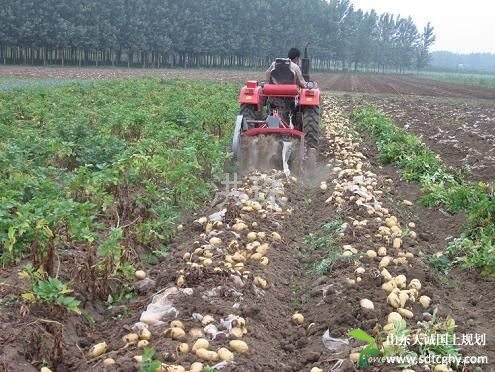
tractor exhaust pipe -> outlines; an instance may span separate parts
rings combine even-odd
[[[309,81],[310,79],[310,72],[309,74],[310,66],[310,60],[308,54],[308,46],[311,44],[308,42],[305,47],[304,52],[304,56],[302,59],[302,74],[305,81]]]

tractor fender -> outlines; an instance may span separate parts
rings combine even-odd
[[[320,90],[318,89],[302,89],[301,92],[300,96],[299,103],[301,106],[319,106],[320,104]]]
[[[242,104],[249,104],[258,105],[260,101],[261,90],[260,86],[249,87],[251,86],[244,86],[241,90],[239,98],[239,102]]]

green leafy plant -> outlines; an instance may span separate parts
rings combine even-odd
[[[46,303],[58,305],[79,314],[81,313],[79,307],[80,301],[71,296],[66,295],[73,292],[68,286],[56,278],[49,277],[45,279],[45,274],[42,268],[35,269],[30,265],[26,265],[19,275],[20,279],[29,279],[30,283],[30,288],[28,292],[22,294],[22,297],[28,301]]]
[[[140,363],[140,371],[143,372],[155,372],[160,368],[162,364],[161,361],[153,359],[153,357],[156,353],[157,352],[153,349],[149,348],[145,348],[143,353],[141,365]]]
[[[348,332],[348,336],[352,337],[360,341],[366,342],[367,344],[360,353],[359,358],[358,364],[360,368],[370,365],[369,360],[370,357],[376,357],[382,354],[381,353],[377,346],[376,340],[371,336],[364,331],[360,329],[354,329]]]

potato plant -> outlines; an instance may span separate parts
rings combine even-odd
[[[52,89],[32,89],[0,94],[0,260],[5,265],[31,254],[34,266],[48,270],[50,261],[60,252],[85,252],[87,262],[78,269],[79,280],[88,286],[87,291],[96,292],[104,299],[115,287],[95,288],[94,282],[105,283],[108,277],[117,277],[116,283],[133,274],[132,266],[143,252],[166,251],[166,244],[174,234],[180,213],[190,211],[202,205],[213,193],[211,181],[220,177],[227,157],[225,148],[237,109],[235,85],[177,81],[163,81],[154,77],[89,84],[74,84]],[[211,107],[223,108],[214,111]]]
[[[491,275],[495,274],[495,257],[494,253],[495,237],[495,202],[494,185],[489,183],[470,181],[465,180],[462,174],[443,167],[438,156],[430,150],[415,136],[400,128],[396,128],[392,120],[374,108],[367,108],[353,112],[352,117],[357,123],[358,127],[369,132],[377,141],[377,145],[381,160],[386,164],[393,163],[403,170],[402,177],[406,180],[420,181],[426,194],[421,201],[429,207],[442,207],[453,213],[465,212],[467,216],[467,222],[459,238],[449,245],[444,252],[446,257],[453,263],[463,262],[465,268],[479,268],[483,274]],[[451,265],[443,258],[432,257],[429,261],[445,273]]]

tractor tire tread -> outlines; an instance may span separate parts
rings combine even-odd
[[[303,114],[303,130],[308,146],[308,147],[317,149],[319,144],[320,130],[320,110],[319,106],[312,106],[304,109]]]

